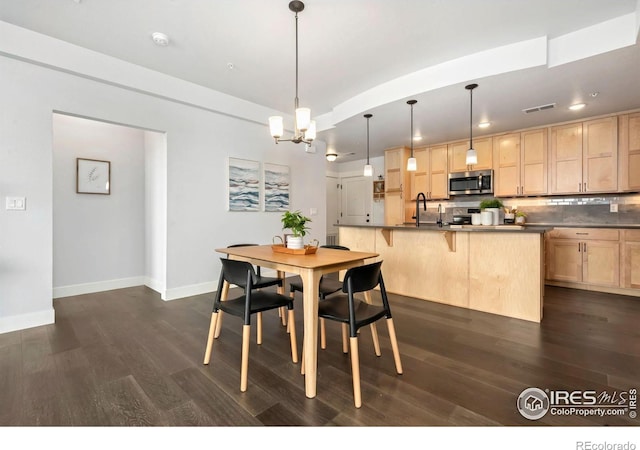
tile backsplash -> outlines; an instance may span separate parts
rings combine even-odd
[[[575,196],[558,197],[516,198],[501,198],[505,207],[516,208],[527,214],[527,223],[556,224],[621,225],[640,224],[640,194],[615,194],[615,195],[579,197]],[[449,200],[440,202],[445,211],[443,215],[443,221],[448,222],[452,221],[453,215],[467,215],[468,208],[477,208],[484,196],[464,197],[460,200]],[[430,201],[426,213],[421,212],[421,220],[432,222],[438,219],[438,202]],[[617,206],[618,212],[611,212],[612,204]]]

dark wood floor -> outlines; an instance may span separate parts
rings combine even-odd
[[[375,357],[368,329],[362,331],[360,343],[363,408],[353,408],[349,358],[341,352],[339,326],[328,323],[328,348],[319,354],[318,395],[313,399],[305,398],[303,378],[290,359],[288,338],[273,312],[265,315],[264,344],[258,347],[253,339],[250,355],[248,392],[239,392],[241,325],[237,318],[226,317],[221,338],[215,342],[211,366],[202,365],[213,294],[166,302],[149,288],[139,287],[55,300],[56,324],[0,335],[0,425],[119,426],[305,425],[483,426],[502,425],[638,425],[640,419],[605,417],[547,416],[535,422],[523,418],[516,409],[516,398],[524,388],[622,390],[640,386],[640,299],[547,286],[543,323],[537,324],[394,295],[390,296],[404,369],[403,376],[396,376],[385,323],[379,326],[383,357]],[[298,330],[302,329],[300,307],[297,314]]]

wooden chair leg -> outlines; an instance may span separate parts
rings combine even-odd
[[[240,388],[241,392],[245,392],[247,390],[248,378],[248,367],[249,355],[250,333],[250,325],[243,325],[242,351],[241,360],[241,383]]]
[[[392,318],[388,318],[387,321],[388,330],[393,353],[397,373],[402,375],[403,370],[400,358],[399,350],[396,336],[395,329]]]
[[[321,349],[326,349],[326,336],[325,319],[321,318],[320,319],[320,329],[321,345]]]
[[[347,340],[348,332],[348,325],[344,323],[342,323],[342,337],[343,349],[343,353],[346,354],[348,353],[348,338]]]
[[[216,339],[220,336],[222,324],[223,315],[222,311],[219,311],[218,319],[215,331],[215,335],[214,336]],[[221,300],[224,301],[228,298],[229,284],[227,281],[224,281],[221,294]]]
[[[287,320],[286,308],[285,307],[281,307],[277,310],[279,311],[279,315],[281,319],[282,326],[287,326]],[[288,327],[287,327],[287,331],[288,331]]]
[[[295,327],[295,323],[294,310],[288,310],[288,325],[290,333],[291,350],[292,358],[292,363],[298,363],[297,349],[297,345]]]
[[[257,324],[256,328],[257,330],[257,334],[256,341],[258,345],[262,345],[262,314],[263,313],[260,312],[256,313],[257,319]]]
[[[301,357],[301,375],[305,375],[305,366],[304,349],[304,345],[303,345]],[[304,343],[304,339],[303,337],[303,341]]]
[[[223,312],[219,310],[217,322],[215,330],[214,336],[216,339],[219,338],[219,337],[221,333],[222,322],[223,316]]]
[[[381,353],[379,341],[377,331],[377,327],[375,323],[373,323],[370,325],[374,348],[374,349],[376,356],[380,357]]]
[[[360,375],[359,368],[358,337],[350,337],[350,354],[352,370],[353,385],[354,399],[354,403],[356,408],[360,408],[362,403],[361,396]]]
[[[210,361],[215,332],[217,324],[219,318],[219,314],[215,312],[212,312],[210,325],[208,335],[207,343],[204,358],[203,364],[208,365]]]

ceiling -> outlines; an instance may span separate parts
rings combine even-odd
[[[319,124],[319,138],[340,155],[338,162],[365,158],[366,146],[366,113],[374,114],[370,122],[370,156],[382,155],[385,148],[410,144],[410,112],[407,99],[419,100],[414,109],[414,131],[424,136],[421,145],[469,137],[469,92],[463,87],[472,82],[480,84],[473,94],[473,137],[626,110],[640,108],[640,47],[637,40],[640,17],[640,0],[305,0],[305,10],[299,14],[299,104],[310,107]],[[1,0],[0,20],[290,114],[295,94],[295,20],[286,0],[134,0]],[[171,43],[165,47],[156,46],[150,36],[154,31],[168,34]],[[522,109],[556,102],[556,108],[526,115]],[[579,112],[569,111],[567,106],[580,100],[588,106]],[[480,131],[474,125],[481,121],[491,121],[491,127]]]

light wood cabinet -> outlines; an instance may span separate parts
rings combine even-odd
[[[551,128],[550,142],[551,148],[550,174],[552,194],[566,194],[608,192],[616,192],[618,188],[618,182],[617,117],[608,117],[577,123],[567,124]]]
[[[620,252],[619,231],[610,229],[572,228],[557,228],[548,232],[547,241],[547,252],[546,279],[552,280],[600,286],[618,287],[620,283]]]
[[[618,145],[617,116],[583,122],[583,192],[587,193],[604,192],[614,192],[618,190]]]
[[[640,289],[640,230],[622,230],[622,237],[621,244],[622,248],[621,267],[621,286],[627,288]]]
[[[427,200],[439,200],[448,198],[448,151],[446,145],[432,147],[422,147],[414,150],[414,156],[417,161],[417,171],[410,173],[410,199],[415,200],[417,194],[421,192],[425,194]]]
[[[474,165],[466,165],[466,153],[469,148],[469,140],[449,144],[448,147],[449,172],[463,172],[473,170],[489,170],[493,168],[493,154],[492,137],[474,139],[473,145],[478,157],[478,163]]]
[[[582,123],[572,124],[552,127],[550,133],[550,170],[551,194],[573,194],[582,192]]]
[[[635,192],[640,191],[640,112],[636,113],[622,115],[618,117],[618,122],[619,138],[618,143],[619,147],[619,185],[620,191],[625,192],[630,191]]]
[[[542,195],[547,193],[547,129],[539,129],[518,133],[513,133],[501,136],[497,136],[493,138],[494,191],[496,196],[511,196]]]
[[[406,169],[406,164],[409,157],[409,149],[405,146],[385,150],[385,191],[384,208],[385,224],[392,225],[403,223],[405,216],[405,190],[409,190],[408,186],[409,178]]]

